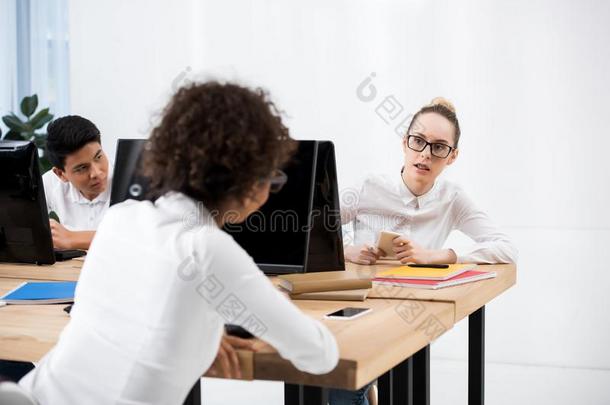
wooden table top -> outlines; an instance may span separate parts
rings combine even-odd
[[[7,278],[14,278],[34,280],[61,281],[77,281],[80,274],[80,270],[84,262],[84,257],[56,263],[52,265],[44,265],[26,264],[18,263],[14,264],[10,263],[0,263],[0,277]]]
[[[415,353],[452,327],[453,323],[454,308],[452,303],[373,299],[362,302],[330,301],[313,301],[299,300],[293,301],[299,308],[312,317],[321,321],[329,328],[336,338],[340,352],[340,360],[338,366],[330,373],[323,375],[312,375],[298,371],[288,361],[283,359],[270,346],[254,354],[254,378],[258,379],[283,381],[293,383],[351,389],[357,389],[370,382]],[[372,312],[359,318],[349,321],[323,319],[324,315],[347,306],[372,308]]]
[[[69,315],[63,310],[68,304],[55,304],[51,305],[7,305],[0,308],[0,359],[8,360],[37,362],[55,345],[61,332],[69,320]],[[29,280],[13,278],[0,278],[0,296],[17,287],[22,283]]]
[[[279,356],[274,349],[262,342],[256,343],[260,350],[252,355],[248,353],[240,353],[246,378],[352,389],[356,389],[371,381],[412,355],[452,327],[458,321],[488,302],[515,283],[516,273],[514,265],[494,265],[483,268],[499,273],[496,278],[435,291],[395,287],[374,286],[366,302],[296,300],[292,302],[305,312],[326,324],[336,337],[340,350],[340,361],[338,367],[327,375],[317,376],[298,371],[290,363]],[[63,310],[64,305],[11,305],[0,308],[0,358],[9,360],[38,361],[56,342],[69,317]],[[15,265],[0,264],[0,296],[25,280],[78,280],[82,261],[73,260],[49,266]],[[323,315],[347,306],[374,308],[371,313],[350,321],[329,320],[323,319]],[[397,262],[388,262],[373,266],[360,266],[349,264],[346,269],[369,277],[379,269],[395,266]]]
[[[501,265],[479,265],[476,270],[496,272],[497,276],[494,278],[436,290],[387,286],[375,284],[368,297],[371,298],[404,299],[444,302],[449,302],[455,304],[455,319],[456,323],[472,313],[512,286],[516,284],[516,266],[512,264],[505,264]],[[348,265],[348,270],[362,274],[374,274],[374,272],[397,266],[401,263],[394,261],[383,261],[374,266]]]

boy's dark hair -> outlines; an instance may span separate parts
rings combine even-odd
[[[150,198],[158,197],[169,191],[181,192],[202,203],[209,209],[216,209],[227,199],[243,199],[256,183],[269,178],[275,170],[283,166],[291,157],[297,145],[283,124],[279,112],[262,89],[251,90],[235,84],[212,82],[195,83],[179,89],[162,112],[161,122],[153,130],[143,156],[143,172],[150,180]]]
[[[100,131],[92,122],[85,118],[76,115],[72,115],[59,118],[51,122],[47,128],[47,139],[46,144],[47,158],[52,165],[65,171],[65,160],[66,156],[78,150],[90,142],[96,142],[101,143]]]

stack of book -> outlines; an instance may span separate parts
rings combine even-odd
[[[365,300],[372,285],[372,279],[350,271],[331,271],[325,272],[284,275],[278,276],[279,286],[288,292],[291,299],[325,300],[363,301]]]
[[[390,269],[378,272],[373,280],[374,284],[403,287],[431,289],[438,289],[462,284],[496,277],[496,273],[489,271],[480,271],[476,270],[476,264],[452,264],[447,265],[442,268],[426,267],[412,267],[408,265]]]

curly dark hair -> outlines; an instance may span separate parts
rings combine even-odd
[[[253,90],[235,84],[212,82],[194,83],[179,89],[162,112],[161,122],[153,130],[143,156],[143,174],[150,179],[150,196],[155,199],[169,191],[179,191],[203,203],[208,209],[216,209],[225,201],[231,199],[243,200],[257,182],[270,177],[274,171],[289,161],[296,148],[296,142],[290,137],[289,132],[282,122],[280,113],[265,91],[259,88]]]

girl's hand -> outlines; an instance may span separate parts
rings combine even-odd
[[[405,236],[401,236],[393,239],[393,250],[396,255],[398,260],[403,264],[411,263],[422,264],[439,264],[456,263],[457,259],[455,252],[451,249],[430,250],[422,247]]]
[[[404,236],[394,238],[393,243],[393,250],[397,258],[402,264],[411,263],[432,263],[434,259],[434,251],[425,249],[413,241]]]
[[[236,351],[240,349],[245,350],[256,351],[254,345],[254,340],[243,339],[225,334],[222,338],[215,360],[211,366],[205,374],[207,376],[229,378],[242,378],[241,369]]]
[[[381,250],[371,246],[367,244],[356,246],[350,246],[346,247],[344,253],[345,259],[351,262],[359,264],[368,265],[374,265],[381,256],[385,256],[385,252]]]

